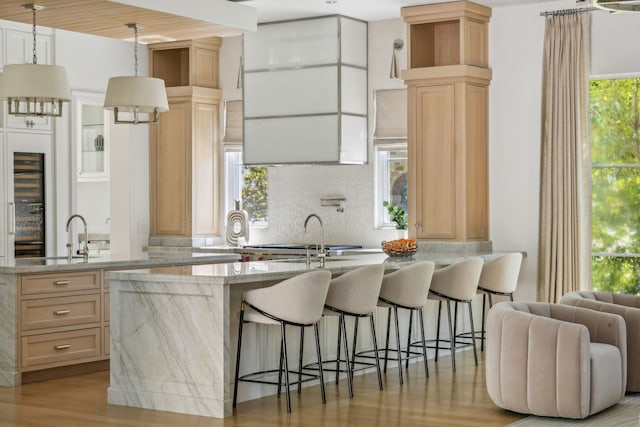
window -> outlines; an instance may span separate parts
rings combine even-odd
[[[395,223],[391,221],[390,217],[386,209],[382,205],[382,201],[388,201],[393,205],[400,206],[407,212],[407,152],[406,141],[398,141],[396,142],[388,142],[384,144],[376,144],[375,148],[376,154],[376,204],[378,216],[378,226],[385,227],[395,227]]]
[[[374,141],[376,174],[375,201],[376,227],[395,227],[395,223],[391,221],[387,209],[382,205],[383,201],[387,201],[393,205],[402,207],[406,212],[408,200],[407,186],[408,172],[406,135],[407,118],[406,105],[406,89],[395,89],[391,90],[379,90],[374,93],[375,113],[375,122]]]
[[[640,294],[640,78],[619,78],[621,79],[592,80],[590,84],[591,110],[592,184],[592,271],[594,289],[632,294]]]
[[[242,209],[247,211],[251,225],[266,225],[268,221],[268,169],[264,167],[244,167],[242,161],[242,101],[225,101],[225,136],[223,141],[224,157],[224,206],[225,212],[235,209],[235,201],[240,201]]]

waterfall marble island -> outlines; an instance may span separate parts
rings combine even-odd
[[[110,355],[109,284],[105,277],[107,271],[162,266],[186,266],[205,263],[228,262],[240,258],[235,254],[185,253],[167,254],[146,253],[138,255],[116,254],[75,258],[69,261],[66,256],[43,258],[18,258],[0,257],[0,386],[18,386],[25,382],[35,381],[85,372],[108,369]]]
[[[192,266],[186,269],[166,267],[106,273],[110,286],[111,358],[111,372],[108,402],[114,404],[221,418],[232,416],[233,377],[241,296],[244,290],[268,286],[319,266],[316,261],[308,268],[303,260],[290,259],[258,262],[241,262]],[[452,254],[428,254],[419,252],[412,258],[390,258],[381,253],[327,258],[325,267],[336,276],[363,265],[384,263],[391,271],[413,262],[430,259],[441,265],[450,264],[467,256]],[[280,340],[279,328],[255,334],[250,328],[245,331],[241,366],[268,369],[278,366]],[[241,383],[238,401],[248,400],[275,393],[275,387]],[[331,357],[336,325],[328,325],[325,318],[320,338],[324,358]],[[315,361],[314,346],[306,346],[304,356],[304,363]],[[287,344],[296,349],[298,333],[292,330]],[[488,253],[472,255],[490,258],[494,254]],[[386,310],[383,315],[375,320],[380,324],[386,317]],[[369,335],[363,332],[363,346],[369,348],[364,340]]]

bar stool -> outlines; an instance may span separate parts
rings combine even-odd
[[[387,274],[383,277],[378,306],[388,308],[387,326],[384,359],[384,371],[386,372],[388,359],[391,316],[391,312],[393,308],[395,323],[396,349],[390,349],[396,352],[396,359],[398,363],[399,383],[403,385],[402,362],[402,351],[400,341],[398,315],[398,309],[404,309],[409,310],[409,333],[405,359],[407,368],[412,353],[410,349],[412,314],[417,311],[419,315],[420,330],[423,344],[425,342],[424,325],[422,308],[426,303],[430,285],[435,266],[430,260],[412,264]],[[422,345],[422,356],[424,360],[425,376],[429,376],[426,348]]]
[[[284,381],[287,405],[287,411],[291,412],[289,370],[287,353],[286,332],[286,325],[300,327],[302,333],[305,327],[313,326],[315,335],[317,359],[319,367],[319,375],[313,376],[302,373],[302,366],[299,367],[298,380],[292,384],[298,384],[298,391],[300,391],[301,382],[319,378],[321,388],[322,402],[326,404],[318,329],[317,325],[322,313],[332,274],[326,270],[318,270],[301,274],[269,287],[245,291],[242,298],[239,325],[237,352],[234,384],[233,407],[236,408],[238,381],[278,385],[278,396],[282,385],[282,376],[284,367]],[[243,326],[245,322],[280,326],[281,333],[280,350],[280,361],[278,369],[255,372],[239,377],[239,371]],[[278,372],[278,381],[272,381],[254,377]]]
[[[436,352],[435,359],[437,361],[440,344],[440,325],[442,304],[444,300],[447,304],[447,309],[449,329],[449,348],[451,352],[452,368],[455,373],[456,367],[455,361],[456,341],[456,322],[452,323],[450,302],[468,304],[470,320],[471,336],[475,336],[473,322],[472,299],[476,294],[483,263],[483,258],[470,258],[437,270],[433,274],[428,299],[438,301],[438,314],[436,334],[436,344],[434,348]],[[473,347],[475,364],[478,365],[475,339],[471,339],[471,343]]]
[[[518,252],[503,255],[484,263],[479,281],[478,291],[483,297],[482,312],[483,310],[481,336],[481,350],[484,351],[485,333],[485,325],[487,312],[486,307],[486,302],[487,296],[489,301],[489,309],[493,306],[492,295],[508,296],[510,301],[514,301],[513,294],[516,290],[522,259],[522,254]]]
[[[352,384],[353,374],[356,362],[356,347],[359,318],[369,316],[375,357],[375,366],[377,370],[379,389],[383,389],[377,345],[374,319],[373,314],[376,308],[385,268],[382,264],[377,264],[358,268],[343,274],[331,280],[325,304],[324,316],[339,315],[337,349],[337,356],[335,361],[324,361],[326,365],[335,362],[336,382],[339,383],[341,342],[343,342],[349,394],[353,398],[353,388]],[[346,316],[354,317],[354,331],[351,358],[349,358],[349,353],[345,320]],[[366,366],[373,366],[369,363],[358,362]]]

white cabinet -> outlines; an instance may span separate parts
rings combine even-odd
[[[4,64],[16,64],[33,63],[33,36],[31,32],[11,29],[6,29],[4,39]],[[27,129],[51,131],[51,118],[47,117],[23,117],[6,115],[6,127],[17,129]],[[36,46],[37,60],[39,64],[52,64],[52,45],[51,36],[46,34],[37,34],[36,39]]]
[[[72,106],[73,112],[73,125],[77,155],[77,178],[79,182],[100,181],[109,181],[110,133],[110,112],[103,108],[104,94],[77,92],[72,93],[73,102]]]

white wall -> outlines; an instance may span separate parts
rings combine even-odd
[[[108,185],[82,183],[80,190],[75,186],[75,150],[73,145],[72,118],[71,108],[67,106],[64,116],[57,120],[55,132],[56,148],[56,170],[65,172],[57,174],[57,194],[58,253],[64,253],[66,240],[64,229],[66,218],[78,210],[78,197],[90,197],[97,201],[101,200],[99,195],[104,192],[104,200],[110,200],[110,207],[112,252],[139,253],[148,242],[149,230],[148,141],[148,126],[114,125],[111,132],[111,178]],[[109,77],[134,74],[133,43],[118,40],[60,30],[55,31],[55,51],[56,63],[66,67],[71,91],[105,93]],[[148,57],[146,48],[142,45],[139,50],[139,75],[147,75]],[[89,222],[90,231],[100,231],[105,224],[96,225]],[[85,213],[90,217],[104,217],[94,214],[89,210]],[[87,191],[94,193],[87,196]]]
[[[538,237],[540,130],[542,60],[545,19],[538,14],[542,11],[570,8],[576,5],[571,1],[559,1],[540,4],[494,8],[490,26],[490,65],[495,73],[491,84],[490,119],[490,157],[491,237],[495,249],[519,249],[527,252],[516,297],[520,299],[535,300],[536,294]],[[640,13],[609,14],[605,11],[592,12],[592,75],[640,73],[640,56],[634,53],[632,45],[640,36]]]

